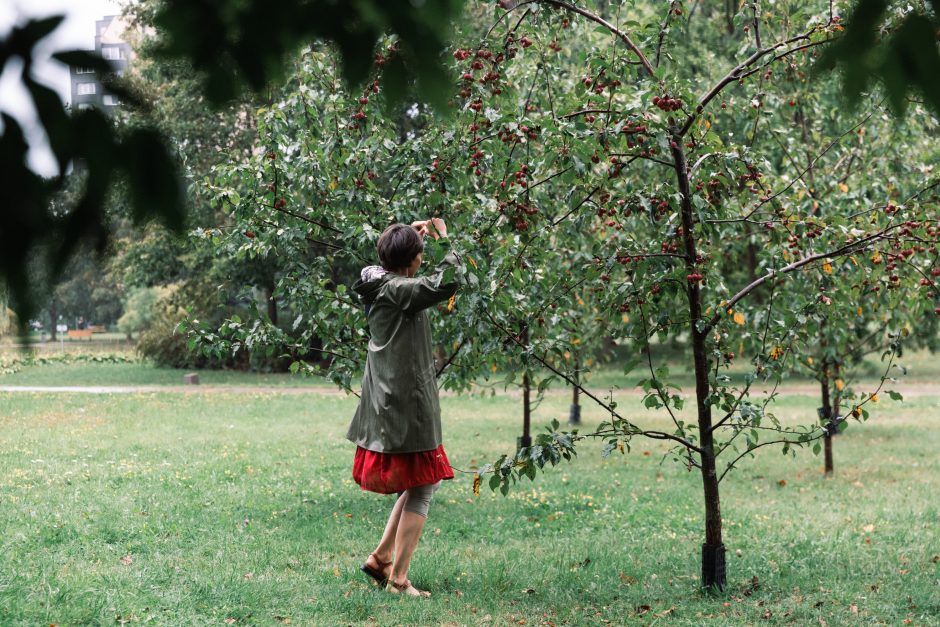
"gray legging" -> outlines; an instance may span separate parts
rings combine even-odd
[[[406,511],[415,513],[427,519],[430,503],[435,492],[440,485],[440,481],[436,483],[418,486],[409,489],[400,494],[404,496],[405,500],[403,508]]]

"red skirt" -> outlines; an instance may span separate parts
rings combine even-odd
[[[370,451],[357,446],[352,474],[355,481],[364,490],[385,494],[398,493],[417,486],[431,484],[455,478],[442,444],[436,450],[407,453],[384,453]]]

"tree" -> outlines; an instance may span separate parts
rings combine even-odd
[[[89,242],[100,251],[108,244],[109,229],[104,218],[104,208],[109,190],[120,180],[127,180],[131,193],[133,217],[139,221],[160,216],[169,226],[179,226],[183,205],[174,162],[159,135],[146,128],[130,129],[122,133],[117,132],[103,113],[96,110],[77,111],[71,114],[64,109],[55,91],[35,79],[32,74],[33,53],[62,21],[61,16],[30,22],[15,28],[0,44],[0,72],[9,65],[23,64],[19,74],[48,137],[59,173],[48,181],[30,170],[26,163],[27,142],[22,129],[13,117],[3,114],[4,133],[0,139],[0,167],[10,183],[6,207],[0,218],[0,278],[7,286],[22,326],[34,315],[36,304],[31,292],[27,269],[32,259],[40,259],[43,266],[41,273],[57,277],[79,245]],[[86,51],[55,52],[53,58],[63,63],[91,67],[103,77],[113,70],[106,61]],[[54,210],[54,198],[67,186],[67,169],[79,165],[83,176],[77,199],[65,212]],[[115,84],[110,87],[129,103],[139,104],[138,99]]]
[[[27,266],[38,250],[48,250],[41,272],[57,278],[74,250],[85,241],[101,250],[108,244],[112,226],[107,216],[107,195],[112,186],[124,179],[132,205],[132,217],[140,223],[157,218],[176,231],[182,227],[184,208],[176,164],[161,135],[148,126],[118,131],[99,110],[67,112],[54,91],[31,76],[35,50],[62,23],[62,15],[46,19],[30,21],[13,29],[0,43],[0,72],[22,61],[21,77],[57,160],[58,173],[52,180],[44,180],[26,166],[27,141],[19,124],[7,114],[2,117],[4,131],[0,141],[0,167],[16,186],[8,186],[7,211],[0,214],[0,281],[7,285],[24,326],[37,306],[30,294]],[[150,13],[166,35],[164,49],[166,57],[188,61],[204,79],[211,100],[218,104],[233,98],[245,82],[258,92],[283,72],[283,57],[311,39],[335,41],[344,56],[346,77],[357,81],[369,65],[375,40],[388,29],[399,33],[404,53],[390,67],[390,85],[399,90],[417,75],[427,98],[432,101],[445,77],[436,53],[443,47],[448,25],[461,6],[458,0],[437,1],[421,10],[410,3],[391,3],[373,0],[349,6],[324,0],[309,2],[294,0],[272,4],[260,0],[223,2],[167,0]],[[52,57],[63,64],[93,68],[126,105],[143,108],[144,102],[112,77],[109,62],[89,52],[59,51]],[[50,210],[51,199],[65,187],[69,167],[84,163],[84,187],[78,201],[63,214]]]
[[[26,143],[21,129],[11,117],[4,118],[0,155],[5,171],[19,181],[9,204],[20,209],[0,219],[4,232],[17,234],[3,245],[4,254],[0,259],[0,279],[8,284],[26,319],[33,307],[24,268],[37,247],[58,239],[56,256],[45,262],[56,276],[76,245],[88,238],[103,246],[109,234],[104,198],[116,174],[127,178],[138,220],[160,217],[168,224],[179,226],[182,206],[173,182],[173,163],[158,137],[144,127],[123,138],[97,113],[68,117],[51,90],[30,77],[34,47],[62,21],[57,17],[30,22],[11,31],[0,43],[0,69],[9,61],[23,60],[22,77],[59,161],[60,173],[53,181],[44,181],[25,168]],[[244,82],[258,91],[284,74],[283,56],[311,38],[335,42],[344,59],[345,75],[354,82],[367,74],[374,41],[383,33],[395,31],[404,45],[403,53],[389,65],[386,81],[394,103],[407,91],[408,82],[417,76],[423,98],[438,103],[447,81],[435,54],[447,39],[447,28],[461,8],[461,1],[437,2],[430,6],[372,1],[346,6],[323,0],[316,2],[285,1],[273,7],[260,0],[216,2],[171,0],[147,10],[167,35],[164,50],[166,57],[189,60],[202,74],[209,95],[216,104],[233,97]],[[935,111],[940,111],[940,96],[935,79],[940,63],[934,36],[938,16],[931,2],[895,7],[884,0],[860,0],[849,22],[849,29],[832,50],[826,64],[846,66],[845,90],[857,100],[873,77],[881,78],[896,110],[903,111],[910,88],[921,91]],[[68,164],[83,159],[93,162],[83,200],[70,212],[72,219],[47,212],[48,201],[60,188]],[[760,47],[760,18],[756,5],[749,5],[753,12],[734,12],[732,3],[725,3],[724,23],[730,35],[742,24],[746,30],[753,22],[756,44]],[[112,71],[105,61],[82,51],[57,52],[56,58],[64,63],[94,68],[106,76]],[[119,93],[125,102],[141,104],[134,94],[109,80],[111,90]],[[670,25],[668,19],[661,28],[656,53],[657,66]],[[518,0],[503,0],[503,7],[517,7]],[[834,24],[838,18],[830,3],[829,20]],[[710,16],[715,12],[706,4],[699,13]],[[689,21],[699,6],[696,2],[689,12]]]
[[[605,408],[612,418],[594,432],[579,435],[554,429],[481,470],[505,493],[513,482],[569,455],[580,437],[604,438],[608,454],[640,436],[673,442],[676,460],[700,471],[704,504],[703,586],[725,586],[719,483],[741,460],[772,444],[788,452],[824,437],[816,421],[798,428],[779,422],[770,409],[774,394],[762,397],[753,391],[758,383],[774,386],[787,370],[800,316],[819,315],[816,290],[795,298],[778,299],[782,286],[801,273],[917,237],[926,244],[937,239],[936,225],[927,219],[936,203],[936,181],[923,179],[921,166],[904,171],[892,184],[905,201],[890,213],[872,181],[860,181],[853,213],[816,214],[815,199],[804,188],[815,163],[827,153],[838,159],[859,148],[845,140],[861,123],[834,115],[841,126],[835,135],[813,132],[802,143],[810,153],[808,166],[787,156],[776,131],[803,133],[805,128],[793,114],[792,90],[817,84],[815,48],[825,49],[842,26],[827,10],[764,14],[732,37],[713,27],[722,15],[700,16],[685,22],[681,5],[672,2],[663,16],[646,7],[607,19],[579,6],[547,0],[525,4],[503,3],[515,13],[498,13],[483,27],[489,7],[470,7],[457,40],[481,42],[456,48],[455,120],[424,119],[420,104],[409,115],[423,122],[407,132],[378,110],[384,73],[379,63],[366,90],[349,95],[340,88],[331,51],[314,47],[305,52],[285,86],[257,119],[266,150],[249,161],[221,168],[216,198],[230,204],[237,227],[223,235],[229,244],[294,260],[316,251],[313,260],[288,265],[279,288],[295,322],[290,331],[275,328],[259,316],[194,327],[192,342],[223,353],[276,342],[300,356],[317,342],[328,361],[294,366],[324,373],[349,390],[360,366],[365,340],[361,312],[338,278],[369,261],[374,239],[391,218],[404,222],[438,213],[452,222],[454,245],[466,252],[465,288],[440,321],[439,337],[453,337],[440,384],[458,390],[501,366],[541,389],[559,377]],[[644,407],[666,413],[670,430],[646,428],[585,388],[563,355],[577,350],[579,335],[560,323],[574,307],[577,290],[587,291],[606,328],[643,351],[624,371],[643,366]],[[683,338],[695,380],[693,420],[682,414],[686,400],[664,364],[653,362],[651,339]],[[784,24],[806,23],[804,30],[767,45],[760,36]],[[733,359],[752,363],[742,382],[721,372]],[[931,147],[915,143],[903,157],[924,166]],[[744,333],[748,339],[747,355],[731,355]],[[393,38],[384,44],[383,62],[397,53]],[[613,24],[613,18],[635,30],[636,36]],[[570,266],[571,274],[548,271]]]

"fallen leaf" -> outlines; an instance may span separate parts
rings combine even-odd
[[[934,555],[931,560],[934,563],[940,563],[940,555]]]
[[[772,617],[772,613],[770,609],[765,609],[765,610],[762,616],[763,619],[768,620]]]
[[[862,527],[862,531],[866,533],[871,533],[875,530],[875,526],[873,524],[869,524]]]
[[[132,555],[128,554],[120,558],[120,563],[123,565],[128,566],[132,564],[133,563],[133,559]]]
[[[522,589],[522,592],[525,594],[532,594],[536,592],[534,588],[529,587],[527,588]]]
[[[636,584],[638,580],[634,576],[626,575],[623,571],[619,571],[619,576],[623,583],[627,585],[631,585]]]
[[[777,482],[778,486],[783,487],[784,487],[788,484],[787,483],[785,479],[782,479]]]
[[[229,617],[229,618],[224,619],[224,622],[227,624],[233,624],[237,622],[237,619]]]
[[[277,621],[283,624],[291,624],[291,618],[286,616],[275,615],[274,618]]]
[[[635,610],[636,614],[640,615],[644,615],[645,614],[651,610],[651,606],[646,604],[636,606]]]
[[[857,605],[853,604],[852,603],[849,607],[851,613],[854,614],[858,614],[858,610],[859,612]]]
[[[243,579],[247,581],[251,581],[252,580],[254,576],[252,572],[248,572],[243,575]]]
[[[340,577],[341,575],[341,574],[340,570],[336,567],[334,567],[333,572],[334,576],[336,577]]]

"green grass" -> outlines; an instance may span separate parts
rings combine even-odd
[[[27,366],[12,374],[0,374],[0,385],[69,386],[125,386],[148,385],[181,385],[183,374],[192,370],[157,367],[146,360],[132,364],[118,363],[83,363],[80,368],[68,363],[51,363]],[[210,385],[263,387],[274,386],[305,387],[331,387],[331,383],[325,379],[294,376],[287,374],[270,374],[236,371],[198,370],[201,384]],[[908,368],[908,374],[903,377],[898,369],[892,370],[892,376],[898,377],[900,386],[940,382],[940,358],[925,351],[908,354],[897,362]],[[612,364],[604,364],[584,380],[589,387],[598,390],[616,389],[636,390],[636,381],[649,376],[648,368],[643,363],[626,376]],[[688,391],[695,387],[687,364],[672,363],[670,367],[673,380]],[[871,360],[862,371],[861,382],[872,388],[885,367],[876,360]],[[736,364],[730,373],[735,380],[742,381],[746,364]],[[786,380],[785,384],[812,385],[812,380],[793,375]],[[493,385],[498,390],[502,390],[502,375],[498,374],[486,385]],[[565,382],[557,379],[549,389],[560,390],[566,386]],[[886,388],[894,388],[899,386],[889,383]]]
[[[84,363],[80,365],[65,363],[53,363],[25,366],[17,372],[0,376],[0,385],[61,386],[126,386],[149,385],[182,385],[184,373],[198,372],[201,385],[259,386],[329,386],[329,382],[322,379],[313,379],[285,374],[270,374],[236,371],[210,370],[192,370],[158,367],[146,361],[131,363]]]
[[[940,477],[940,398],[921,396],[902,403],[882,402],[870,423],[852,427],[835,441],[837,477],[824,480],[818,458],[806,453],[795,459],[764,451],[721,484],[731,587],[728,595],[703,595],[696,579],[703,523],[700,490],[695,473],[662,458],[665,448],[657,441],[636,441],[632,454],[601,459],[598,444],[582,443],[579,458],[521,485],[506,498],[488,492],[472,496],[470,475],[461,475],[438,491],[410,576],[435,592],[431,600],[402,599],[376,591],[356,569],[379,538],[392,499],[360,491],[349,478],[353,447],[342,438],[356,399],[290,394],[156,394],[99,396],[0,394],[0,625],[115,623],[116,619],[159,624],[284,624],[305,625],[372,624],[463,625],[649,623],[677,625],[804,624],[940,624]],[[454,466],[465,470],[511,450],[520,422],[517,399],[444,397],[445,443]],[[777,413],[793,420],[813,413],[815,398],[786,397],[778,403]],[[536,425],[567,414],[567,397],[548,397],[535,414]],[[637,408],[628,413],[652,425],[659,420]],[[585,429],[604,417],[585,407]]]

